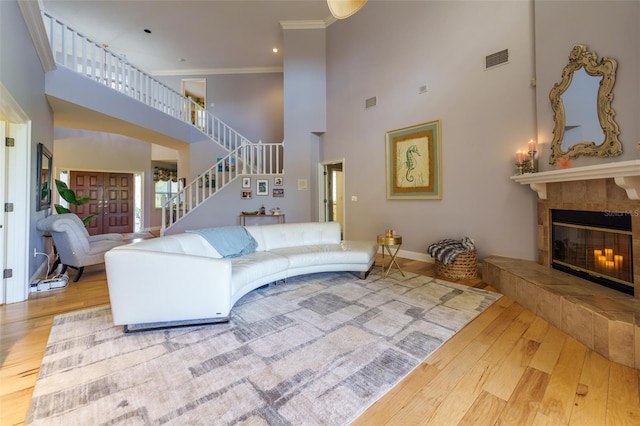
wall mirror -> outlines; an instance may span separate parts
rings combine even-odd
[[[52,154],[42,143],[38,143],[37,148],[37,174],[36,178],[38,183],[37,187],[36,202],[36,208],[38,211],[47,209],[51,206],[52,198],[51,183],[52,185]]]
[[[609,157],[622,155],[622,145],[618,139],[619,129],[614,119],[615,113],[611,106],[613,98],[613,87],[615,82],[617,63],[614,59],[603,57],[599,62],[595,52],[589,52],[585,45],[576,45],[569,54],[569,61],[562,73],[562,80],[554,85],[549,95],[554,115],[555,124],[549,163],[554,164],[561,158],[571,159],[582,155],[588,156]]]

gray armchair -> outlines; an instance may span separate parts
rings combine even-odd
[[[78,281],[82,275],[85,266],[104,263],[104,253],[112,248],[126,243],[122,235],[114,233],[90,236],[82,221],[75,213],[51,215],[38,221],[36,225],[38,230],[51,235],[53,238],[60,262],[63,266],[63,272],[69,267],[79,270],[74,282]]]

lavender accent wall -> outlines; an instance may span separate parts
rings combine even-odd
[[[547,149],[553,138],[554,120],[548,95],[553,85],[561,81],[562,71],[568,60],[569,53],[575,45],[582,44],[598,55],[598,60],[605,56],[614,59],[618,62],[612,107],[616,112],[615,119],[620,129],[619,139],[623,146],[623,154],[617,157],[605,158],[592,158],[580,157],[572,161],[573,166],[580,166],[610,162],[633,160],[640,158],[636,144],[640,141],[640,71],[640,1],[584,1],[580,2],[558,1],[536,1],[535,6],[536,38],[537,105],[538,139]],[[548,165],[548,154],[540,163],[540,170],[553,170],[554,166]]]
[[[30,150],[33,154],[30,160],[30,170],[36,171],[36,147],[38,142],[42,142],[50,151],[53,147],[53,115],[46,100],[44,92],[45,77],[43,69],[19,8],[16,1],[0,1],[0,80],[11,95],[31,121],[30,128]],[[29,219],[29,236],[25,236],[29,241],[29,252],[32,253],[34,248],[41,252],[45,249],[43,239],[34,224],[45,215],[45,211],[35,212],[35,203],[32,203]],[[28,272],[30,276],[35,273],[42,260],[29,256],[27,261],[29,265]],[[35,193],[37,183],[34,171],[29,182],[25,182],[24,190],[31,194]],[[22,265],[11,265],[17,269]],[[22,284],[26,287],[27,283],[17,283]]]
[[[327,129],[322,145],[324,159],[345,158],[346,237],[350,239],[371,239],[386,229],[393,229],[403,236],[402,252],[406,257],[427,258],[426,246],[441,239],[469,236],[475,240],[480,258],[493,254],[532,259],[536,256],[535,200],[529,190],[511,182],[515,151],[536,137],[535,90],[530,83],[534,73],[532,2],[444,2],[371,2],[349,19],[334,23],[327,31]],[[443,200],[387,200],[385,181],[385,132],[434,120],[441,120],[442,145]],[[509,64],[484,71],[484,56],[509,48]],[[365,100],[376,96],[376,107],[365,109]],[[422,85],[429,86],[425,94],[418,93]]]
[[[256,142],[260,140],[265,143],[281,142],[283,138],[283,73],[251,73],[247,74],[220,74],[188,76],[160,76],[154,77],[181,93],[181,79],[206,79],[206,109],[219,118],[251,141]]]

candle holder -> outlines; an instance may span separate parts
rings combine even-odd
[[[532,151],[528,151],[529,158],[528,167],[528,173],[534,173],[538,171],[538,162],[536,158],[536,155],[537,151],[535,150],[530,150]]]
[[[523,157],[519,160],[517,156],[516,167],[516,171],[517,175],[522,175],[528,173],[534,173],[538,171],[538,160],[536,159],[536,155],[537,151],[533,150],[534,151],[528,151],[528,158],[524,157],[524,153],[522,153]]]

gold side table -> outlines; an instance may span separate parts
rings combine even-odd
[[[396,260],[396,258],[402,244],[402,236],[396,235],[389,237],[383,234],[377,236],[377,243],[382,246],[382,271],[383,277],[387,277],[391,269],[394,264],[403,277],[405,276],[403,271],[401,269]],[[389,264],[385,267],[385,249],[391,258]],[[392,253],[391,248],[392,246],[396,246],[395,252]]]

